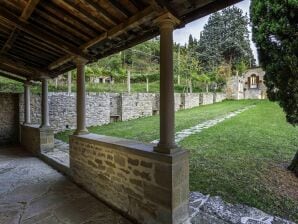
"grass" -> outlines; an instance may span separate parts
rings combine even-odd
[[[148,117],[132,120],[125,122],[120,122],[108,124],[107,125],[90,127],[88,128],[90,132],[100,134],[119,137],[130,139],[133,139],[144,142],[149,142],[159,138],[159,116],[151,116],[153,117]],[[246,101],[227,101],[220,103],[210,105],[202,106],[198,108],[193,108],[191,109],[178,111],[176,114],[176,132],[193,126],[204,121],[217,117],[250,105],[257,103],[258,101],[248,100]],[[68,143],[68,137],[73,131],[72,130],[68,131],[62,132],[56,135],[57,138],[62,140]]]
[[[297,222],[298,218],[298,179],[285,169],[286,165],[290,162],[298,148],[298,128],[295,128],[286,123],[284,114],[277,104],[266,102],[259,103],[256,107],[241,114],[232,119],[226,121],[206,130],[201,133],[190,136],[182,141],[181,145],[185,148],[189,149],[191,153],[190,160],[190,189],[193,191],[199,191],[206,194],[219,195],[223,197],[225,201],[236,203],[242,203],[259,208],[267,212],[281,216]]]
[[[220,195],[226,202],[246,204],[260,209],[266,212],[298,222],[298,179],[285,169],[298,148],[298,128],[294,128],[286,122],[284,113],[277,104],[266,101],[229,101],[176,112],[176,131],[193,126],[199,123],[255,103],[256,107],[244,112],[233,118],[227,120],[200,133],[189,136],[179,144],[190,151],[190,190],[212,195]],[[99,127],[89,127],[90,132],[127,138],[148,142],[158,138],[159,116],[154,116],[129,121],[110,124]],[[70,131],[56,135],[63,140],[67,140]]]

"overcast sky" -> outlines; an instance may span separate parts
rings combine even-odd
[[[174,41],[183,45],[188,42],[188,38],[190,34],[198,39],[199,39],[200,33],[203,29],[204,25],[207,23],[209,16],[206,16],[191,23],[187,24],[184,28],[178,29],[174,31]],[[249,12],[250,0],[246,0],[234,5],[236,6],[243,10],[243,12],[248,14],[249,16]],[[258,65],[258,61],[256,48],[254,44],[251,40],[251,27],[249,27],[250,33],[250,37],[251,47],[253,51],[254,56],[256,59]]]

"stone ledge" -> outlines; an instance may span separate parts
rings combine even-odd
[[[114,150],[115,149],[123,152],[128,151],[133,154],[141,156],[145,156],[152,159],[168,163],[175,163],[188,157],[189,153],[188,151],[182,149],[179,152],[171,154],[166,154],[155,152],[153,149],[156,144],[144,143],[132,140],[102,135],[92,134],[88,134],[84,135],[74,135],[70,136],[70,141],[77,138],[86,142],[95,143],[102,146],[107,147],[112,145]]]

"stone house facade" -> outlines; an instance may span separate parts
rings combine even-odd
[[[264,77],[265,73],[262,68],[255,68],[247,70],[242,76],[232,76],[227,82],[226,92],[228,100],[229,99],[238,99],[236,100],[245,99],[265,99],[267,98],[266,91],[266,87],[264,83]]]

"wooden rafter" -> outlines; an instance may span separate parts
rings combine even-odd
[[[23,21],[27,21],[28,20],[35,9],[37,5],[40,1],[41,0],[29,0],[19,19]],[[15,26],[8,39],[1,50],[1,52],[2,54],[6,52],[10,49],[17,38],[19,31],[16,26]]]
[[[89,48],[105,40],[113,38],[125,32],[129,29],[133,27],[137,26],[147,20],[149,15],[150,17],[156,11],[154,11],[152,6],[150,6],[141,11],[123,22],[113,27],[113,28],[106,32],[96,37],[91,40],[80,46],[80,50],[85,51]],[[48,69],[52,70],[72,60],[72,56],[71,55],[67,55],[50,64],[48,67]]]
[[[35,25],[28,23],[30,22],[25,22],[21,20],[2,6],[0,6],[0,20],[4,20],[14,25],[19,29],[37,38],[38,39],[43,41],[59,49],[60,49],[69,54],[86,58],[90,58],[86,55],[76,47],[58,38]]]
[[[127,17],[131,17],[131,12],[129,12],[126,8],[122,6],[120,2],[117,0],[109,0],[109,3],[111,3],[111,5],[115,8],[122,14]]]
[[[22,77],[13,75],[13,74],[0,70],[0,76],[10,79],[20,82],[22,82],[22,83],[26,81],[26,79]]]
[[[26,75],[34,79],[35,79],[41,76],[49,76],[49,72],[46,70],[37,69],[37,68],[29,66],[23,63],[17,62],[19,61],[12,60],[6,57],[2,56],[0,56],[0,65],[2,66],[11,68],[12,73],[17,74],[23,74],[21,75],[28,74]]]

